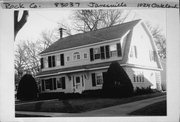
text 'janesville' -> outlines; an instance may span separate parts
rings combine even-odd
[[[111,4],[105,3],[101,4],[99,3],[91,2],[87,5],[90,7],[95,7],[93,8],[102,7],[127,7],[126,3],[122,2],[120,3],[116,2],[115,4]]]

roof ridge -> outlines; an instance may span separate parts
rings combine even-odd
[[[97,42],[107,40],[111,38],[117,38],[117,37],[124,33],[124,31],[126,31],[134,27],[141,19],[137,19],[139,20],[135,20],[123,23],[108,27],[102,28],[96,30],[83,33],[79,33],[59,39],[56,41],[51,45],[39,54],[41,54],[50,52],[54,52],[55,51],[73,47],[85,45],[85,43],[89,44],[91,43],[95,43],[97,40]],[[121,33],[120,35],[118,33],[118,36],[117,35],[118,32]],[[112,35],[110,36],[106,36],[110,34]],[[78,40],[74,42],[74,40]],[[117,31],[120,30],[121,32]],[[95,38],[97,39],[92,39]]]
[[[102,28],[95,30],[81,33],[79,33],[65,37],[66,38],[58,39],[57,41],[63,40],[63,39],[74,36],[79,35],[91,33],[93,33],[93,32],[102,30],[115,27],[122,25],[128,24],[133,22],[136,21],[140,21],[142,19],[138,19],[136,20],[130,21],[123,23],[111,26]]]

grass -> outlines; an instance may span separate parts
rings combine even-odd
[[[130,97],[128,98],[81,98],[65,100],[59,100],[45,101],[34,103],[24,104],[20,105],[16,105],[15,108],[16,111],[26,111],[43,112],[55,112],[72,113],[79,113],[94,110],[98,109],[122,104],[136,101],[141,100],[148,98],[151,98],[163,95],[166,93],[155,93],[153,94],[143,95]]]
[[[143,108],[130,113],[129,115],[137,115],[144,116],[142,115],[147,116],[163,116],[167,115],[166,102],[167,101],[164,101],[156,103],[150,105]]]

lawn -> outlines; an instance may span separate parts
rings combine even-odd
[[[72,113],[79,113],[94,110],[98,109],[122,104],[136,101],[141,100],[148,98],[156,97],[158,96],[165,95],[165,93],[152,93],[154,94],[143,95],[130,97],[128,98],[81,98],[65,100],[59,100],[45,101],[34,103],[25,104],[21,105],[16,105],[15,108],[16,111],[26,111],[43,112],[55,112]]]
[[[167,111],[166,107],[167,109],[166,105],[166,101],[162,101],[162,102],[155,103],[150,105],[143,108],[130,113],[129,115],[137,115],[144,116],[142,115],[147,116],[166,116],[167,115]]]

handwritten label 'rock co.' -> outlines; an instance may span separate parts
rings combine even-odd
[[[6,9],[15,9],[26,8],[28,7],[23,4],[25,3],[9,3],[5,2],[7,3],[3,3]],[[35,3],[29,3],[28,8],[40,8],[41,6]]]

